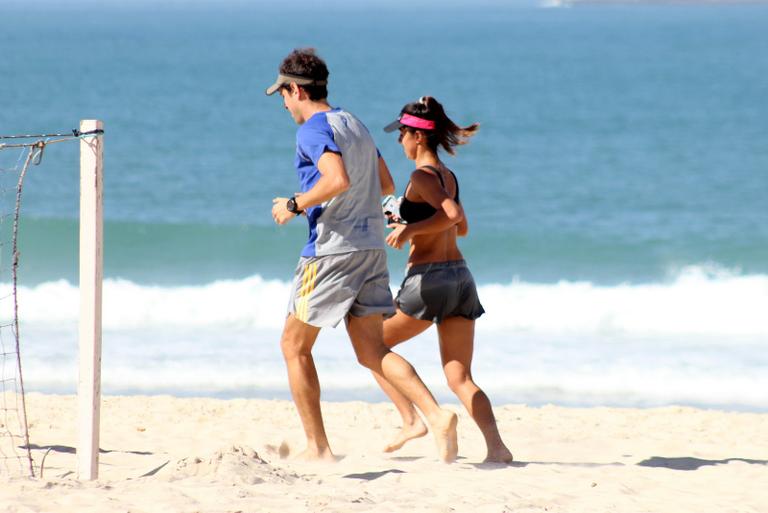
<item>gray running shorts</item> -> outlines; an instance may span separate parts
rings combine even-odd
[[[414,265],[409,269],[398,293],[395,302],[400,310],[411,317],[439,324],[444,318],[460,316],[474,321],[485,312],[479,300],[474,280],[464,260]]]
[[[317,327],[334,327],[349,314],[356,317],[362,317],[374,314],[392,314],[395,310],[389,283],[389,276],[386,260],[386,252],[382,249],[375,249],[315,257],[301,257],[296,269],[288,309],[298,320]]]

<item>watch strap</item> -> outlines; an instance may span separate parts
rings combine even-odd
[[[298,207],[296,201],[295,196],[288,199],[286,205],[287,210],[296,215],[302,214],[302,210],[298,209]]]

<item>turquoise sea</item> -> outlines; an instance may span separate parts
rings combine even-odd
[[[477,5],[332,2],[281,7],[269,2],[209,3],[44,3],[8,2],[0,12],[0,135],[68,132],[83,119],[103,119],[105,127],[104,391],[110,393],[288,397],[288,388],[278,342],[291,275],[308,230],[301,220],[276,228],[270,218],[271,198],[297,190],[293,161],[295,126],[277,98],[264,96],[282,57],[295,47],[313,46],[330,65],[330,102],[356,113],[370,129],[401,191],[411,169],[394,136],[381,131],[405,103],[428,93],[441,101],[458,124],[481,123],[479,135],[446,161],[458,174],[471,234],[460,245],[475,275],[487,313],[477,324],[475,375],[496,403],[647,406],[671,403],[768,411],[768,5],[577,5],[552,9],[530,3],[485,2]],[[21,228],[20,311],[26,389],[72,393],[77,379],[77,301],[78,145],[64,142],[47,148],[41,165],[31,167],[24,188]],[[358,366],[341,329],[325,331],[315,349],[325,399],[384,400],[369,375]],[[435,333],[427,333],[401,348],[440,399],[452,400],[441,375]],[[3,241],[7,242],[20,151],[1,149]],[[403,277],[404,253],[389,251],[393,290]],[[1,296],[8,294],[9,272],[6,263],[0,268]],[[7,298],[0,301],[3,320],[11,312]]]

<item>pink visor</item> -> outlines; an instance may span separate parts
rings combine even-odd
[[[414,128],[430,130],[435,128],[435,123],[432,121],[417,117],[409,114],[403,113],[399,120],[402,125],[408,126]]]
[[[435,127],[435,122],[414,116],[403,112],[400,117],[395,121],[384,127],[384,132],[391,132],[404,126],[418,129],[429,130],[433,130]]]

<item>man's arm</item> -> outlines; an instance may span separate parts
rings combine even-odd
[[[320,158],[317,163],[317,167],[322,176],[310,190],[300,195],[296,199],[298,209],[303,210],[313,206],[321,204],[344,192],[350,188],[350,182],[341,155],[327,150]]]
[[[296,205],[299,210],[304,210],[308,208],[325,202],[349,189],[350,183],[341,155],[327,150],[317,162],[317,167],[322,176],[310,190],[295,197]],[[273,199],[272,215],[277,224],[284,224],[296,215],[288,211],[286,205],[288,198],[278,197]]]
[[[381,186],[382,196],[384,196],[395,193],[395,187],[393,179],[386,163],[381,155],[378,159],[379,178]]]

